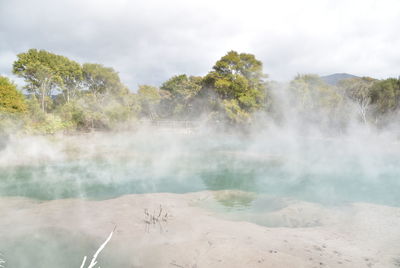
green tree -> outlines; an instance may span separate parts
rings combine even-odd
[[[368,77],[363,77],[361,78],[352,78],[346,79],[339,81],[338,86],[342,92],[344,96],[348,98],[357,104],[359,114],[363,122],[367,124],[367,114],[370,108],[372,99],[371,95],[372,91],[372,86],[374,85],[375,79]]]
[[[264,80],[268,76],[263,73],[263,67],[262,62],[256,59],[254,55],[243,53],[240,54],[234,51],[230,51],[224,56],[213,66],[213,70],[204,77],[203,83],[205,90],[211,90],[216,93],[219,100],[211,97],[211,102],[217,101],[221,105],[211,104],[215,107],[222,107],[222,111],[231,111],[234,106],[237,113],[242,119],[244,113],[246,118],[250,118],[249,115],[253,112],[265,106],[266,94],[266,84]],[[226,114],[230,119],[233,117]],[[232,122],[237,120],[229,120]]]
[[[243,111],[240,107],[237,100],[234,99],[230,100],[225,99],[227,100],[223,100],[223,106],[225,113],[225,114],[229,119],[232,122],[238,124],[242,123],[246,123],[249,120],[250,114]]]
[[[17,90],[17,88],[15,84],[10,81],[7,77],[0,76],[0,112],[5,113],[23,113],[27,111],[27,107],[26,103],[25,98],[21,92]]]
[[[58,57],[58,61],[57,72],[60,77],[62,81],[60,84],[61,91],[63,95],[65,102],[69,103],[72,100],[76,99],[79,95],[82,89],[83,83],[83,70],[80,64],[65,57]]]
[[[66,100],[69,101],[70,95],[77,90],[82,77],[81,68],[79,64],[63,56],[54,54],[44,50],[31,49],[24,53],[18,54],[16,60],[13,65],[13,73],[24,79],[27,84],[25,88],[30,92],[34,94],[40,98],[42,111],[46,111],[46,97],[51,98],[54,91],[64,92],[66,96]]]
[[[333,120],[338,119],[341,110],[340,109],[342,102],[342,96],[336,92],[334,87],[327,84],[317,75],[309,74],[298,75],[290,82],[289,89],[292,95],[291,106],[297,108],[297,110],[305,119],[317,122],[326,118]]]
[[[46,113],[42,110],[39,102],[35,95],[30,95],[28,99],[27,100],[27,104],[29,116],[29,120],[32,122],[36,123],[38,122],[45,121],[46,115]]]
[[[158,88],[153,86],[147,85],[140,85],[137,93],[138,99],[140,103],[141,109],[141,115],[145,117],[147,117],[151,119],[155,119],[158,118],[157,109],[158,106],[160,102],[161,98],[160,92]]]
[[[194,106],[194,102],[201,88],[202,78],[193,76],[188,77],[187,75],[183,74],[181,75],[175,76],[164,82],[160,88],[161,102],[160,104],[161,108],[160,114],[166,117],[189,118],[195,114]]]
[[[372,87],[371,92],[371,99],[372,103],[375,107],[377,116],[382,115],[393,112],[399,108],[400,100],[400,79],[390,78],[384,80],[376,81]]]
[[[109,94],[119,94],[123,93],[127,91],[126,87],[121,83],[120,78],[118,74],[114,69],[110,67],[106,67],[100,64],[85,63],[82,68],[83,70],[84,86],[96,97],[100,95]]]

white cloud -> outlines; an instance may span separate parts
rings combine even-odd
[[[10,69],[12,56],[33,47],[46,49],[82,62],[88,61],[102,63],[119,71],[124,82],[134,89],[137,84],[158,84],[175,74],[181,73],[203,75],[209,71],[215,61],[231,49],[255,54],[265,64],[265,70],[272,79],[289,79],[297,73],[310,72],[324,74],[335,72],[348,72],[360,75],[368,75],[380,78],[399,75],[400,48],[400,37],[397,32],[400,24],[400,2],[396,0],[362,0],[346,1],[342,0],[262,1],[214,1],[210,0],[194,1],[172,0],[168,1],[88,0],[55,1],[47,0],[1,0],[0,8],[0,56],[5,55],[0,64],[0,73],[7,73]]]

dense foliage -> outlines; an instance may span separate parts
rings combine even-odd
[[[27,108],[27,105],[25,99],[23,95],[19,90],[18,92],[16,85],[11,82],[8,78],[0,76],[0,113],[22,113],[26,112]]]
[[[259,114],[281,123],[292,119],[304,124],[311,123],[326,127],[345,127],[352,117],[365,124],[385,125],[395,118],[400,108],[400,80],[393,78],[378,80],[367,77],[345,79],[334,85],[327,84],[319,76],[310,74],[297,75],[287,86],[266,80],[267,76],[263,71],[263,64],[254,55],[232,51],[221,57],[204,77],[181,74],[173,76],[158,87],[149,85],[141,85],[136,89],[129,89],[122,83],[118,73],[112,68],[95,63],[85,63],[81,64],[66,57],[43,50],[32,49],[18,55],[12,69],[14,74],[24,79],[25,85],[23,89],[25,97],[8,78],[0,77],[0,112],[4,123],[4,116],[18,115],[24,131],[39,133],[53,133],[59,131],[66,131],[99,129],[105,130],[128,125],[124,123],[143,119],[154,120],[204,120],[214,125],[241,126],[252,124]]]
[[[242,123],[249,122],[252,113],[264,107],[266,92],[266,85],[263,79],[267,77],[264,73],[261,61],[257,60],[254,55],[245,53],[239,54],[234,51],[230,51],[218,61],[214,65],[213,70],[204,77],[204,83],[205,89],[210,91],[218,96],[214,100],[213,111],[217,113],[221,120],[227,119],[233,123]]]

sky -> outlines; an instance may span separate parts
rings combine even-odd
[[[54,53],[66,56],[81,63],[88,62],[101,63],[118,71],[123,82],[134,91],[141,84],[159,85],[172,76],[184,73],[190,75],[204,75],[209,72],[216,61],[231,50],[253,54],[264,63],[264,70],[271,80],[284,81],[292,79],[296,74],[313,73],[321,75],[343,72],[361,76],[370,76],[381,79],[400,76],[400,0],[300,0],[261,1],[251,0],[242,1],[228,0],[140,0],[0,0],[0,74],[9,76],[19,82],[11,73],[11,67],[17,55],[31,48],[44,49]]]

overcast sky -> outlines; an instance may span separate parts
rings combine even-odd
[[[264,63],[264,71],[275,81],[289,80],[298,73],[314,73],[322,75],[340,72],[345,72],[362,76],[372,76],[377,78],[396,77],[400,74],[400,0],[285,0],[263,1],[205,0],[199,1],[179,0],[0,0],[0,74],[9,75],[12,63],[18,54],[32,48],[43,49],[66,56],[77,61],[101,63],[117,70],[123,81],[134,91],[139,83],[157,85],[175,74],[205,75],[215,62],[229,50],[252,53]]]

